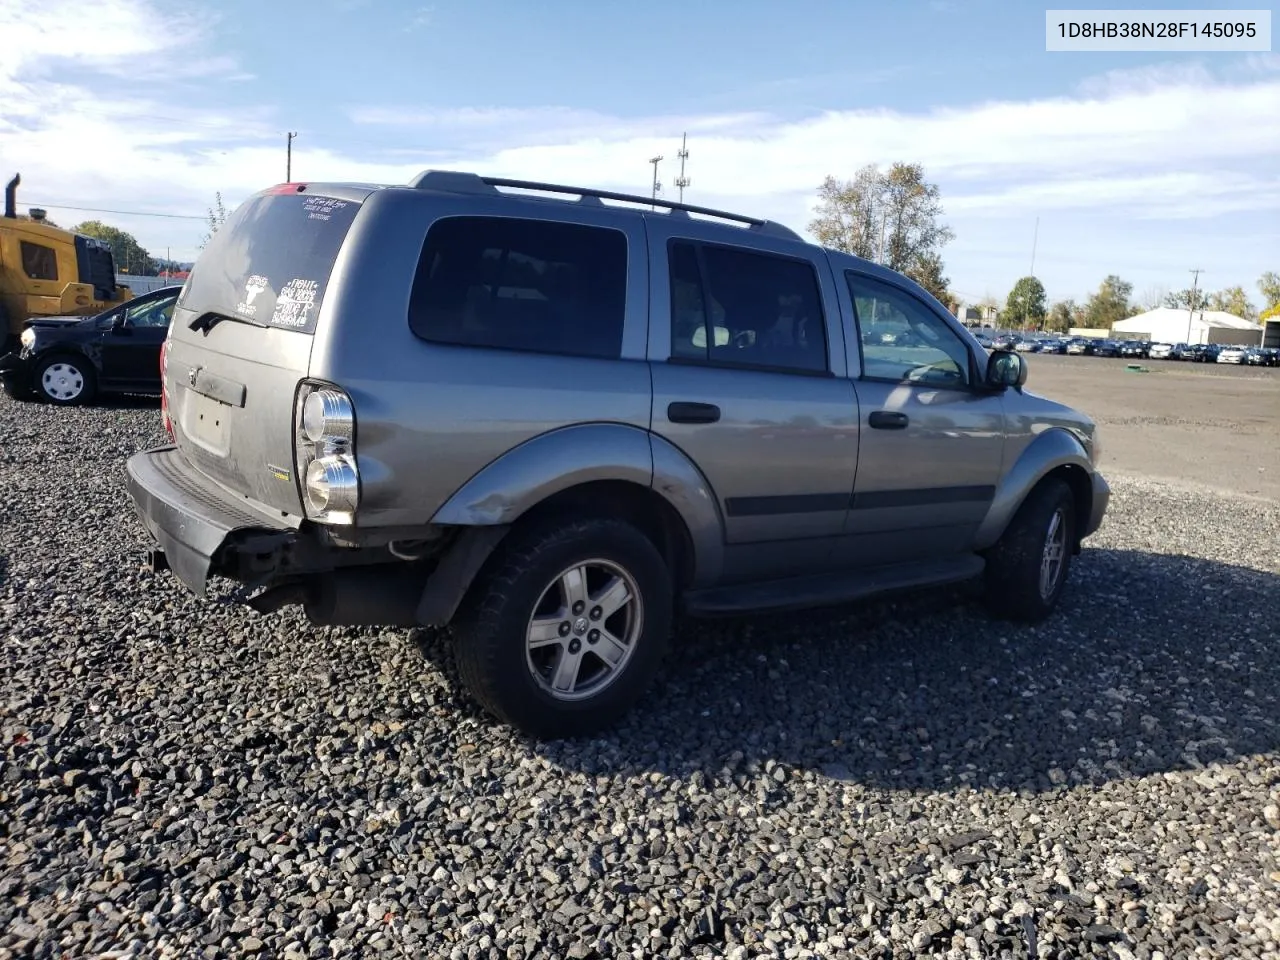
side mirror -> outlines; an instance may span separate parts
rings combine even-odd
[[[993,389],[1021,388],[1025,383],[1029,372],[1028,364],[1020,353],[1003,351],[997,351],[991,355],[988,361],[986,373],[986,384]]]

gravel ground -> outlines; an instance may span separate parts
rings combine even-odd
[[[0,400],[0,630],[5,638],[0,703],[0,955],[28,957],[762,957],[1280,957],[1280,503],[1203,498],[1145,480],[1120,480],[1109,519],[1078,562],[1062,612],[1037,630],[992,623],[961,593],[795,618],[754,619],[684,629],[661,683],[624,726],[608,737],[574,744],[528,744],[489,724],[455,688],[439,636],[425,632],[311,628],[296,614],[258,617],[245,609],[190,599],[171,577],[138,570],[143,539],[121,488],[122,457],[157,438],[154,406],[58,410]]]
[[[1111,476],[1123,474],[1164,478],[1181,485],[1192,479],[1210,492],[1226,490],[1280,501],[1280,458],[1276,444],[1280,434],[1280,369],[1158,360],[1138,361],[1147,373],[1127,373],[1128,359],[1025,354],[1031,366],[1028,388],[1081,409],[1094,418],[1103,432],[1103,468]]]

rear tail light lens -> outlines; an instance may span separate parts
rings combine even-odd
[[[175,434],[169,412],[167,385],[167,355],[169,347],[169,341],[167,337],[162,344],[160,352],[160,375],[162,391],[161,396],[161,409],[163,426],[171,442],[175,440]]]
[[[340,389],[328,384],[303,383],[299,389],[295,406],[295,471],[300,483],[300,492],[308,518],[338,524],[352,524],[359,502],[360,484],[355,452],[356,428],[354,408],[350,397]]]

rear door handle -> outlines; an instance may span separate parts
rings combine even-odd
[[[707,424],[719,421],[721,414],[720,408],[713,404],[693,402],[674,402],[669,404],[667,412],[669,421],[674,423],[697,424]]]
[[[869,415],[868,422],[872,428],[881,429],[905,429],[909,423],[908,415],[899,412],[883,411],[874,411]]]

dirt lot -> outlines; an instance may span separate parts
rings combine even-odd
[[[1031,355],[1028,390],[1082,409],[1095,419],[1101,429],[1104,469],[1108,475],[1145,476],[1182,487],[1203,487],[1280,501],[1280,368],[1253,368],[1168,361],[1142,361],[1149,373],[1128,372],[1126,359]]]

